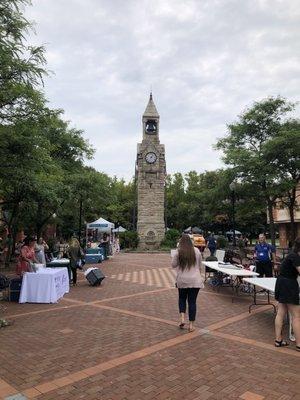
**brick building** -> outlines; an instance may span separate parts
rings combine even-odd
[[[278,228],[279,234],[280,247],[288,247],[288,244],[291,239],[291,223],[289,211],[287,207],[279,200],[276,207],[273,211],[274,221]],[[296,236],[299,237],[300,235],[300,182],[297,187],[296,194],[297,198],[296,203],[297,201],[297,206],[294,211],[294,215],[296,227]]]

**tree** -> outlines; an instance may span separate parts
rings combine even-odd
[[[295,105],[280,97],[272,98],[272,97],[262,101],[254,103],[254,105],[239,116],[239,120],[235,123],[228,126],[229,134],[224,138],[219,140],[216,146],[217,149],[223,150],[224,154],[223,158],[226,164],[232,166],[235,170],[238,177],[244,182],[252,184],[258,192],[262,193],[268,213],[270,229],[270,234],[273,244],[275,244],[275,234],[273,212],[274,205],[281,192],[282,188],[279,183],[280,171],[271,164],[270,164],[266,154],[266,146],[268,142],[277,137],[282,128],[284,122],[282,121],[287,112],[291,111]]]
[[[37,89],[42,82],[43,77],[46,73],[44,67],[45,63],[44,50],[43,46],[31,46],[26,43],[25,36],[32,28],[31,24],[24,17],[20,10],[21,6],[30,4],[30,0],[2,0],[0,4],[0,57],[1,61],[0,66],[0,122],[7,124],[13,123],[20,118],[25,118],[39,113],[40,107],[44,102],[44,97]]]
[[[107,208],[107,212],[109,220],[115,222],[115,223],[124,227],[129,230],[134,228],[133,223],[134,210],[135,202],[135,187],[133,181],[126,183],[123,179],[119,180],[115,176],[112,180],[110,187],[111,189],[111,201]]]
[[[183,230],[183,228],[188,226],[188,214],[189,206],[186,201],[185,192],[185,181],[183,175],[180,173],[176,173],[172,176],[168,175],[166,179],[166,215],[167,223],[168,227],[177,229],[181,231]]]
[[[297,233],[295,221],[295,211],[298,207],[297,200],[297,192],[296,190],[300,180],[300,120],[289,120],[283,124],[280,130],[276,136],[265,144],[265,152],[267,160],[273,167],[277,169],[280,175],[280,185],[282,189],[282,194],[278,197],[283,205],[288,208],[291,224],[291,241],[295,241]]]

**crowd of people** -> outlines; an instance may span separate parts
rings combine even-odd
[[[44,266],[54,258],[60,259],[63,258],[68,258],[70,261],[70,266],[72,273],[72,282],[75,286],[77,282],[77,269],[81,260],[84,258],[84,253],[77,238],[72,237],[69,242],[63,239],[57,240],[54,245],[52,251],[50,251],[49,247],[45,240],[41,237],[38,239],[33,236],[28,236],[22,241],[18,242],[16,249],[17,258],[16,271],[17,275],[21,276],[26,272],[30,272],[33,268],[33,264],[43,264]]]
[[[197,229],[194,233],[192,228],[189,232],[184,232],[188,234],[193,243],[196,248],[198,248],[202,255],[207,247],[210,253],[210,256],[215,256],[215,251],[216,253],[218,243],[217,242],[217,238],[213,232],[208,232],[207,236],[204,236],[204,235],[202,231]],[[237,244],[243,256],[246,256],[245,251],[249,243],[248,237],[241,235],[237,238]]]
[[[42,264],[46,267],[46,264],[54,259],[61,259],[65,258],[69,259],[73,286],[77,286],[77,270],[82,269],[85,262],[85,255],[83,247],[80,244],[78,239],[74,236],[68,241],[63,238],[57,239],[54,244],[50,247],[42,237],[37,239],[35,236],[27,236],[16,244],[15,250],[15,254],[17,258],[16,269],[16,274],[21,277],[25,273],[33,270],[33,264]],[[104,248],[107,256],[120,252],[119,238],[115,235],[113,241],[108,233],[104,233],[99,242],[95,242],[88,238],[86,245],[87,249],[95,246]]]
[[[260,278],[270,278],[276,275],[275,298],[278,302],[278,309],[275,321],[275,347],[287,346],[288,342],[283,339],[282,332],[285,317],[288,311],[291,316],[296,342],[296,349],[300,352],[300,313],[298,280],[300,273],[300,238],[296,239],[290,252],[283,260],[279,267],[276,263],[276,248],[267,242],[265,234],[260,234],[254,249],[254,260],[256,271]],[[205,239],[202,232],[182,234],[172,259],[172,267],[177,270],[176,279],[176,286],[178,290],[178,302],[180,318],[179,328],[183,329],[186,323],[185,318],[187,307],[188,309],[188,328],[190,332],[194,331],[194,322],[196,318],[196,302],[200,289],[204,288],[205,272],[202,266],[202,261],[205,249],[209,249],[210,257],[215,257],[217,246],[217,240],[212,232]],[[56,241],[51,248],[42,237],[38,238],[28,235],[24,240],[17,243],[15,249],[17,260],[16,272],[21,278],[24,273],[32,270],[32,264],[45,264],[55,258],[68,258],[70,262],[70,268],[72,272],[72,285],[77,286],[77,270],[82,267],[84,260],[84,252],[77,238],[73,236],[68,242],[62,238]],[[95,243],[89,236],[86,245],[86,249],[97,246],[104,248],[107,255],[119,252],[120,248],[117,235],[113,242],[109,234],[104,233],[99,243]]]
[[[300,238],[296,239],[291,251],[284,259],[279,269],[275,262],[275,247],[267,243],[265,234],[260,234],[254,250],[254,261],[256,265],[256,270],[260,278],[266,277],[268,278],[273,277],[273,271],[277,269],[277,277],[275,289],[275,298],[278,302],[278,310],[275,321],[275,346],[280,347],[287,346],[288,342],[282,338],[282,331],[285,315],[289,312],[292,319],[292,324],[296,341],[296,350],[300,352],[300,316],[299,293],[299,285],[297,280],[300,274]],[[180,239],[176,250],[172,259],[172,267],[176,269],[177,273],[176,278],[176,286],[178,289],[178,300],[180,319],[179,328],[183,329],[185,325],[185,315],[188,304],[188,328],[191,333],[194,329],[194,323],[196,316],[196,302],[199,291],[204,287],[204,282],[205,278],[201,263],[205,247],[209,248],[212,257],[216,250],[216,244],[213,233],[205,242],[202,233],[196,234],[183,234]]]

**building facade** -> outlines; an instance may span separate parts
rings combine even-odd
[[[163,144],[160,144],[159,135],[159,120],[160,118],[153,100],[151,92],[147,107],[142,117],[143,133],[143,137],[142,142],[137,145],[136,175],[137,189],[137,230],[139,237],[139,248],[143,250],[152,250],[158,248],[165,235],[165,221],[164,217],[165,207],[165,181],[166,173],[165,148]]]
[[[280,201],[278,201],[276,206],[273,210],[274,221],[278,228],[279,236],[280,247],[287,248],[292,237],[291,232],[291,223],[290,214],[288,208]],[[294,210],[294,217],[296,232],[296,237],[300,237],[300,184],[298,184],[296,191],[296,201],[297,205]]]

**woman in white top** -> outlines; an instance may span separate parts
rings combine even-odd
[[[204,288],[204,279],[201,275],[200,270],[202,260],[200,251],[196,248],[194,246],[190,238],[187,234],[183,234],[179,242],[179,246],[174,255],[172,262],[172,267],[177,269],[176,285],[178,289],[179,297],[179,310],[181,319],[179,327],[183,330],[185,323],[186,303],[188,303],[189,321],[189,330],[190,332],[194,331],[194,323],[196,315],[196,301],[200,288]]]
[[[46,266],[46,262],[45,253],[49,248],[47,244],[41,236],[35,246],[35,253],[36,259],[39,261],[37,262],[45,265],[43,266]]]

